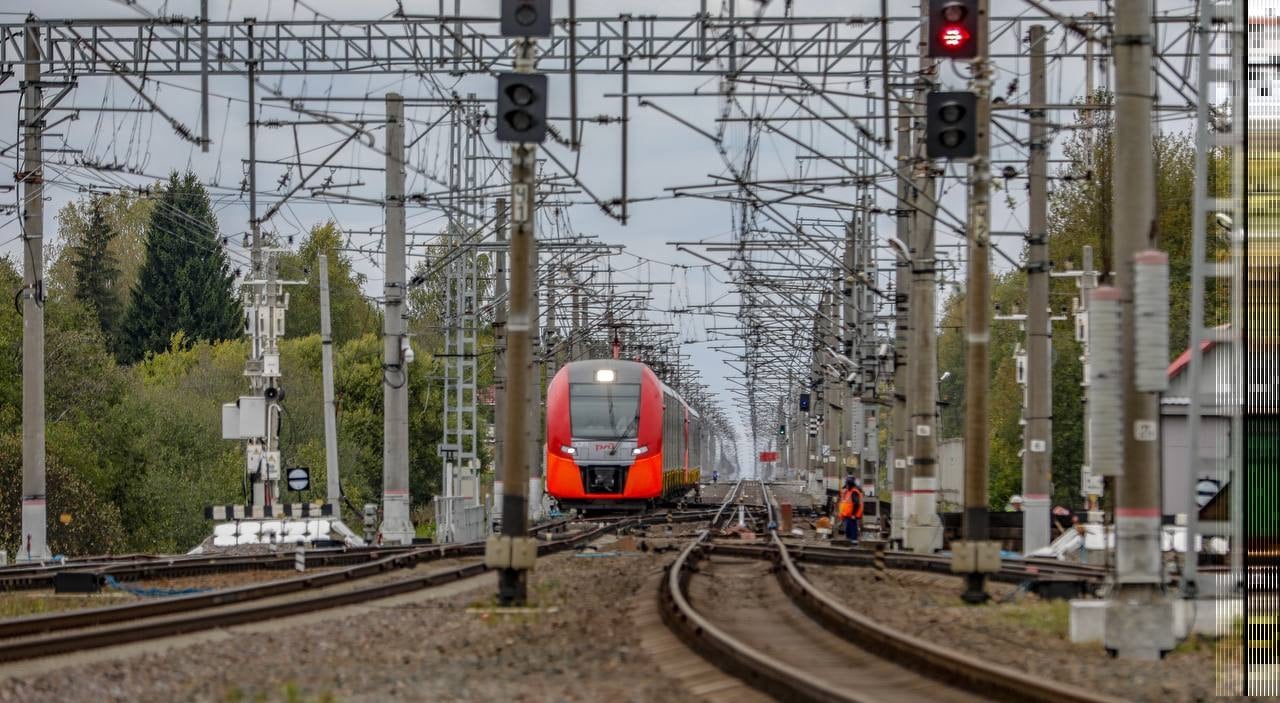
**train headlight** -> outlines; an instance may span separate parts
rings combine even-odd
[[[648,446],[638,446],[633,449],[633,455],[636,456],[642,455],[648,451]]]
[[[615,372],[611,369],[598,369],[595,374],[595,381],[602,383],[612,383],[615,379]]]
[[[562,452],[568,455],[573,455],[576,453],[576,449],[572,446],[562,445],[560,448]]]

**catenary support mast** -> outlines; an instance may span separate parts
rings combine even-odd
[[[404,316],[405,290],[404,129],[403,98],[391,92],[386,97],[386,141],[387,145],[385,183],[386,192],[385,219],[386,240],[384,298],[384,357],[383,361],[384,423],[383,516],[380,534],[384,543],[411,544],[414,534],[409,512],[410,503],[408,477],[408,367],[406,358],[408,350]]]
[[[1024,501],[1023,550],[1028,554],[1049,544],[1049,514],[1052,489],[1052,370],[1050,364],[1052,325],[1049,307],[1049,287],[1050,267],[1047,238],[1047,168],[1048,146],[1044,105],[1046,100],[1045,61],[1045,30],[1041,24],[1030,27],[1031,74],[1030,79],[1030,146],[1028,163],[1029,191],[1029,221],[1027,269],[1028,289],[1026,327],[1027,353],[1027,401],[1023,461],[1023,495]]]
[[[937,334],[935,320],[936,280],[935,224],[937,208],[935,179],[930,161],[925,158],[924,130],[918,124],[913,167],[912,270],[912,283],[909,308],[912,361],[909,365],[910,381],[907,397],[909,412],[911,509],[907,511],[906,546],[912,551],[930,553],[942,547],[942,526],[937,510],[938,487],[936,423],[937,375]],[[916,119],[922,124],[924,120],[924,106],[936,69],[936,62],[928,57],[927,37],[921,32],[920,57],[920,72],[915,85]],[[928,3],[921,3],[922,20],[927,16]]]
[[[1152,67],[1153,37],[1150,0],[1127,0],[1116,3],[1114,50],[1116,95],[1112,241],[1115,285],[1121,296],[1121,384],[1123,391],[1123,474],[1115,478],[1115,575],[1117,586],[1108,609],[1104,640],[1106,647],[1122,657],[1156,659],[1172,648],[1172,606],[1163,590],[1160,493],[1159,394],[1139,392],[1135,383],[1134,254],[1155,245],[1155,178],[1152,145],[1152,110],[1154,91]]]
[[[37,59],[25,64],[23,90],[23,163],[21,171],[16,176],[22,187],[23,285],[22,293],[23,341],[22,371],[23,407],[22,541],[18,551],[18,560],[42,560],[50,557],[47,545],[45,422],[45,367],[43,255],[43,161],[41,148],[42,118],[41,64]],[[27,57],[39,57],[39,31],[32,22],[27,28],[25,38]]]

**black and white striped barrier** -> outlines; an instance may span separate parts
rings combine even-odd
[[[226,505],[205,507],[205,519],[217,521],[225,521],[250,519],[295,518],[310,518],[329,517],[336,514],[335,506],[331,504],[317,505],[309,503],[295,503],[291,504],[278,504],[267,507],[260,505]]]

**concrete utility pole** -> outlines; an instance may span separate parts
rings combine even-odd
[[[840,402],[840,384],[832,379],[827,368],[835,360],[827,350],[836,343],[837,333],[833,314],[837,310],[835,302],[835,290],[839,285],[839,272],[836,268],[833,272],[835,279],[822,294],[819,310],[819,322],[822,333],[820,339],[821,348],[818,353],[820,364],[819,371],[822,389],[822,438],[820,450],[824,479],[824,485],[827,491],[838,491],[843,479],[842,447],[840,447],[840,422],[838,409]],[[827,363],[822,363],[821,359],[827,359]]]
[[[907,258],[910,247],[911,220],[908,200],[912,168],[910,151],[913,143],[909,108],[900,102],[898,115],[896,237],[908,250],[896,256],[895,289],[894,391],[893,402],[893,444],[891,540],[901,545],[905,537],[906,513],[911,503],[908,462],[910,439],[906,389],[908,384],[910,359],[913,355],[909,351],[909,290],[911,278],[911,260]]]
[[[967,336],[965,406],[965,455],[963,535],[964,546],[976,550],[969,555],[972,568],[965,573],[966,587],[961,599],[969,603],[982,603],[990,598],[985,589],[985,574],[977,552],[989,538],[988,489],[988,453],[989,343],[991,310],[989,258],[990,254],[990,124],[991,65],[988,57],[989,29],[988,2],[979,0],[977,49],[978,54],[973,63],[972,89],[976,96],[975,144],[976,151],[969,168],[967,263],[965,306]],[[953,554],[958,554],[961,548],[953,546]]]
[[[912,503],[906,528],[906,547],[912,551],[930,553],[942,547],[942,525],[937,510],[937,457],[936,414],[937,376],[935,308],[936,302],[935,219],[937,207],[935,181],[930,160],[926,157],[923,126],[925,104],[937,63],[928,57],[927,35],[922,32],[920,42],[920,72],[915,89],[917,136],[912,193],[914,204],[911,248],[913,253],[910,305],[911,363],[908,399],[910,437],[910,484]],[[928,3],[921,2],[921,20],[927,22]]]
[[[1029,223],[1027,273],[1028,290],[1026,328],[1027,350],[1027,401],[1023,461],[1023,551],[1028,554],[1049,544],[1049,515],[1052,489],[1052,370],[1050,362],[1052,330],[1049,296],[1050,265],[1047,238],[1047,168],[1048,146],[1044,105],[1046,101],[1045,58],[1045,28],[1041,25],[1032,25],[1029,32],[1031,56],[1030,95],[1030,146],[1028,163],[1029,191]]]
[[[536,254],[534,247],[536,145],[521,143],[512,147],[511,271],[507,331],[506,376],[509,386],[501,429],[501,440],[508,449],[503,458],[504,492],[502,498],[502,541],[508,541],[506,565],[499,570],[499,599],[503,605],[521,605],[527,600],[527,571],[533,560],[516,559],[517,545],[531,549],[527,535],[529,520],[527,496],[530,452],[516,450],[530,444],[529,405],[533,309],[536,292]],[[526,38],[516,41],[517,55],[516,72],[532,72],[534,43]],[[492,537],[488,552],[496,551],[495,543]]]
[[[201,102],[200,106],[201,116],[201,131],[200,144],[202,153],[208,153],[210,143],[209,132],[209,92],[208,33],[209,14],[208,9],[208,0],[200,0],[200,54],[201,76]]]
[[[43,277],[43,164],[41,148],[42,119],[41,64],[35,57],[40,57],[39,31],[30,17],[25,32],[26,55],[30,58],[25,66],[23,87],[23,166],[16,178],[22,185],[23,288],[22,292],[23,348],[22,370],[23,404],[22,422],[23,428],[22,538],[17,557],[19,561],[42,560],[50,557],[46,539],[47,522],[46,507],[44,292]]]
[[[816,312],[813,319],[813,332],[814,348],[811,359],[809,376],[803,392],[809,395],[809,409],[807,413],[806,448],[808,478],[815,496],[825,500],[826,492],[825,473],[821,464],[820,443],[817,425],[822,406],[822,373],[818,348],[820,342],[822,329],[820,315]]]
[[[537,237],[530,224],[531,232],[529,239],[528,278],[530,287],[529,318],[529,341],[530,346],[529,367],[525,376],[528,386],[525,402],[527,417],[527,438],[524,443],[527,453],[527,477],[526,496],[529,521],[540,518],[542,492],[541,470],[544,452],[542,441],[544,431],[541,397],[543,385],[542,376],[545,365],[545,350],[542,345],[539,320],[540,316],[539,277],[538,269],[539,259]],[[537,166],[535,161],[531,168]]]
[[[842,329],[841,333],[842,351],[846,358],[856,363],[860,358],[858,351],[859,336],[861,331],[859,309],[862,286],[856,275],[859,270],[859,249],[864,233],[860,230],[865,215],[856,212],[853,219],[845,224],[845,237],[843,257],[844,270],[841,277],[844,282],[842,304]],[[849,437],[851,441],[845,455],[857,463],[860,476],[863,466],[862,445],[859,434],[864,431],[860,417],[862,411],[860,393],[861,389],[855,385],[857,380],[850,382],[843,381],[857,369],[838,364],[842,378],[838,382],[845,394],[844,405],[848,419]],[[846,459],[845,464],[851,463]]]
[[[878,531],[883,532],[885,527],[877,500],[880,457],[877,424],[880,404],[877,384],[879,376],[880,362],[875,329],[876,293],[873,288],[877,273],[873,243],[875,232],[871,215],[873,200],[869,189],[863,191],[862,230],[858,249],[861,275],[858,287],[858,337],[861,350],[854,348],[860,369],[860,401],[856,410],[854,426],[858,428],[854,440],[861,457],[860,464],[863,491],[876,503],[876,520]]]
[[[1117,587],[1108,608],[1104,640],[1106,648],[1122,657],[1154,660],[1173,648],[1172,604],[1164,592],[1161,552],[1161,459],[1158,439],[1159,394],[1138,392],[1135,383],[1134,253],[1154,247],[1155,217],[1155,187],[1152,145],[1152,108],[1154,97],[1152,66],[1152,4],[1150,0],[1128,0],[1116,4],[1113,46],[1116,90],[1112,242],[1115,285],[1121,295],[1121,376],[1123,392],[1123,474],[1115,478],[1116,570]]]
[[[844,409],[846,390],[841,378],[833,378],[830,372],[824,368],[823,376],[826,393],[824,440],[828,448],[826,475],[828,489],[838,491],[843,483],[846,468],[845,463],[846,453],[843,440]],[[840,336],[838,300],[844,273],[839,269],[833,269],[833,274],[823,311],[825,334],[824,345],[826,349],[832,349],[838,344]],[[823,355],[828,358],[831,366],[836,368],[836,358],[824,350]]]
[[[558,307],[556,303],[558,292],[556,284],[556,273],[553,267],[550,273],[546,290],[546,327],[543,331],[543,337],[544,355],[543,362],[546,378],[551,379],[559,368],[563,354],[562,339],[559,334]]]
[[[498,247],[495,256],[494,298],[497,302],[494,312],[494,339],[495,349],[494,382],[495,395],[494,402],[494,418],[496,424],[506,411],[507,378],[506,373],[506,326],[509,301],[507,297],[507,198],[496,198],[495,224]],[[493,458],[495,475],[493,493],[493,512],[492,521],[495,526],[501,524],[501,509],[504,484],[503,464],[505,448],[501,435],[495,435]]]
[[[386,152],[385,189],[386,193],[385,220],[386,239],[384,297],[384,367],[383,372],[384,408],[383,522],[379,532],[384,543],[411,544],[415,532],[409,515],[408,449],[408,374],[409,350],[404,318],[406,263],[405,259],[404,164],[404,121],[402,96],[390,92],[385,98],[387,143]]]
[[[586,343],[583,337],[586,324],[586,316],[583,299],[581,293],[581,287],[575,278],[572,282],[572,343],[570,347],[570,361],[576,361],[586,359]]]
[[[260,226],[257,215],[256,200],[256,63],[254,59],[253,42],[249,42],[247,61],[246,61],[248,96],[248,155],[247,176],[251,245],[249,278],[255,279],[247,297],[252,308],[250,359],[246,363],[246,373],[250,378],[251,393],[255,396],[262,394],[264,385],[262,374],[261,351],[262,344],[261,335],[262,324],[258,322],[257,316],[262,314],[261,305],[264,296],[257,282],[264,273],[262,264]],[[266,451],[266,439],[250,438],[247,446],[246,469],[250,476],[250,488],[249,497],[253,505],[265,505],[267,493],[263,474],[254,470],[254,464],[261,466],[261,462],[254,462],[255,453]],[[253,36],[254,26],[251,22],[248,27],[249,37]]]
[[[336,408],[334,390],[333,346],[331,330],[330,297],[327,256],[322,254],[317,257],[320,288],[321,338],[322,350],[322,373],[326,462],[326,494],[328,504],[334,506],[335,515],[340,514],[340,503],[341,499],[336,428]]]

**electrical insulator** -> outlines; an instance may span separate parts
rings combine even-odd
[[[1168,333],[1170,321],[1169,308],[1169,279],[1168,254],[1157,250],[1145,250],[1137,253],[1134,258],[1134,296],[1135,352],[1134,361],[1135,387],[1142,392],[1162,392],[1168,389]]]
[[[1109,285],[1091,290],[1089,300],[1089,329],[1088,402],[1090,437],[1090,448],[1089,464],[1094,474],[1102,476],[1118,476],[1123,474],[1123,443],[1124,433],[1121,343],[1121,295],[1119,290]]]
[[[1027,385],[1027,352],[1023,349],[1019,348],[1015,353],[1015,359],[1016,381],[1018,384]]]

